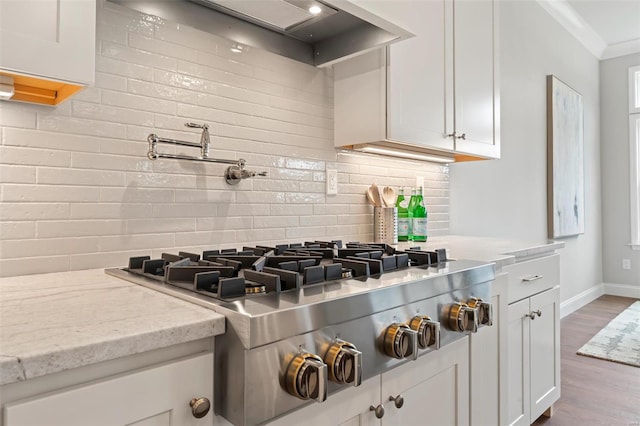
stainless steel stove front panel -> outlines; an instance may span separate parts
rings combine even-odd
[[[428,315],[441,322],[441,346],[463,338],[469,334],[452,331],[447,322],[449,308],[453,302],[469,300],[472,296],[490,301],[491,281],[484,281],[471,286],[376,313],[336,324],[332,317],[340,317],[343,306],[333,304],[325,311],[322,318],[309,318],[307,328],[313,328],[314,323],[335,323],[306,333],[248,350],[244,349],[236,332],[232,330],[216,338],[216,411],[236,425],[253,425],[261,423],[313,402],[300,400],[287,393],[283,388],[284,360],[286,356],[302,350],[324,356],[330,342],[337,338],[353,343],[362,353],[363,381],[411,360],[405,359],[401,360],[390,358],[383,352],[381,339],[385,328],[394,322],[406,323],[415,315]],[[348,386],[329,382],[329,396]],[[370,312],[374,311],[377,304],[382,303],[370,294],[369,305]],[[428,356],[433,349],[421,349],[418,356]],[[378,298],[388,296],[383,292],[377,294]]]

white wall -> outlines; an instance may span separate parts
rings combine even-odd
[[[2,276],[126,265],[128,256],[186,250],[339,238],[348,241],[372,239],[372,209],[367,203],[364,190],[374,181],[380,185],[415,186],[416,176],[425,176],[431,235],[448,233],[448,166],[353,154],[338,154],[333,145],[333,87],[331,70],[319,69],[253,48],[240,55],[229,52],[231,44],[222,38],[112,4],[99,2],[97,26],[96,84],[56,108],[0,101],[0,272]],[[211,156],[247,159],[248,169],[269,171],[269,177],[246,180],[236,187],[227,186],[221,176],[225,166],[173,160],[148,161],[146,137],[153,132],[165,137],[199,141],[199,132],[184,128],[185,121],[210,123],[212,138]],[[325,196],[325,168],[338,168],[339,195]],[[181,152],[195,154],[183,148]]]
[[[546,167],[546,76],[552,73],[583,95],[585,130],[585,234],[563,239],[566,245],[561,252],[561,299],[565,300],[602,282],[602,265],[599,104],[599,73],[598,60],[593,56],[534,1],[500,1],[501,115],[502,160],[451,165],[450,229],[452,233],[502,237],[519,240],[542,241],[547,237]]]
[[[640,292],[640,251],[634,251],[630,246],[630,194],[629,155],[628,68],[640,65],[640,53],[602,61],[600,68],[602,165],[603,233],[603,266],[604,282],[612,284],[632,285]],[[622,258],[631,259],[632,270],[622,270]]]

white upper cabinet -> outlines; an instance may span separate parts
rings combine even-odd
[[[401,147],[417,150],[447,152],[451,155],[462,154],[485,158],[499,158],[499,107],[497,57],[497,14],[492,0],[435,0],[431,1],[370,2],[376,5],[375,12],[415,34],[412,38],[360,57],[335,65],[335,146],[367,144]]]
[[[36,2],[20,0],[0,0],[0,73],[12,76],[15,81],[16,100],[38,102],[38,97],[55,98],[40,102],[55,105],[82,86],[93,84],[95,79],[96,0],[40,0]],[[69,83],[70,86],[52,84],[51,81]],[[45,91],[51,91],[52,95],[48,96]]]

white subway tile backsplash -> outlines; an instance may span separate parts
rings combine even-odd
[[[232,244],[236,242],[236,230],[221,230],[219,231],[210,231],[186,233],[176,233],[175,247],[183,247],[196,245],[214,249],[222,244]]]
[[[127,91],[127,78],[121,76],[100,72],[96,72],[95,77],[95,87],[98,88],[113,90],[118,91]]]
[[[269,211],[266,211],[263,205],[261,212],[257,213],[260,214],[265,215],[269,214],[273,216],[294,215],[304,216],[313,214],[314,210],[314,205],[297,204],[299,205],[287,204],[281,205],[271,205]]]
[[[40,219],[67,219],[70,215],[70,207],[69,203],[30,203],[20,202],[12,203],[3,201],[0,210],[0,220],[5,221],[32,221]]]
[[[157,99],[126,93],[104,89],[102,95],[102,103],[106,105],[112,105],[130,109],[134,111],[146,111],[158,113],[172,114],[176,114],[176,102]],[[140,125],[145,125],[142,123],[137,123]]]
[[[321,216],[301,216],[299,220],[299,225],[304,227],[309,226],[327,226],[336,225],[338,221],[339,216],[333,215],[323,215]]]
[[[48,221],[40,221],[36,222],[36,238],[53,238],[76,237],[122,234],[126,232],[126,223],[122,220],[80,220]]]
[[[104,57],[110,58],[138,65],[142,65],[150,67],[163,69],[171,71],[175,71],[177,67],[177,59],[157,54],[136,49],[108,41],[102,41],[102,45],[99,53]]]
[[[103,122],[81,118],[57,116],[38,116],[38,129],[47,131],[60,132],[93,136],[100,136],[124,139],[126,136],[126,126],[122,124],[110,122]]]
[[[12,259],[0,259],[0,276],[12,276],[33,274],[57,272],[62,272],[70,270],[69,265],[69,256],[41,256],[33,258],[28,257]]]
[[[35,230],[36,228],[34,222],[19,221],[13,222],[3,220],[0,223],[0,239],[4,240],[9,239],[26,239],[35,238],[36,234]]]
[[[266,215],[262,216],[255,216],[253,219],[253,228],[272,228],[293,227],[301,225],[301,219],[296,216],[271,216]]]
[[[38,165],[53,166],[68,167],[71,162],[71,156],[69,152],[61,151],[56,151],[34,148],[13,147],[3,146],[0,149],[0,157],[4,164],[27,165]]]
[[[129,80],[127,89],[129,93],[146,96],[154,98],[165,99],[171,101],[175,101],[193,104],[198,104],[198,93],[194,91],[182,89],[182,88],[163,85],[132,79],[133,80]],[[148,100],[152,102],[154,100]]]
[[[198,51],[189,47],[176,44],[157,39],[151,37],[147,37],[133,33],[129,33],[128,46],[132,47],[139,50],[147,52],[156,53],[171,58],[180,59],[192,62],[198,62]]]
[[[7,105],[3,101],[0,105],[0,126],[5,127],[32,128],[36,128],[36,110],[30,106],[16,107],[13,105]]]
[[[191,218],[155,218],[152,220],[145,218],[143,219],[133,219],[127,220],[126,225],[127,225],[126,232],[128,234],[147,234],[181,232],[191,232],[196,230],[195,219]]]
[[[82,136],[36,130],[4,128],[3,131],[5,145],[49,149],[65,151],[75,151],[100,152],[100,144],[104,139],[87,136]]]
[[[175,190],[141,188],[134,186],[129,186],[124,188],[110,188],[108,187],[100,188],[99,197],[100,202],[133,203],[167,203],[174,202],[175,198]]]
[[[196,220],[196,230],[199,231],[226,230],[232,230],[245,229],[255,227],[254,223],[258,216],[254,217],[230,217],[222,216],[220,217],[198,217]]]
[[[231,42],[220,37],[107,2],[101,2],[97,15],[96,84],[55,108],[17,103],[0,103],[0,250],[0,276],[126,265],[128,257],[147,254],[158,257],[163,251],[193,251],[314,239],[371,240],[373,210],[364,195],[369,184],[414,187],[417,176],[424,177],[430,235],[445,235],[448,230],[448,166],[336,150],[333,145],[333,70],[328,68],[319,69],[251,47],[239,55],[230,52]],[[210,127],[211,157],[235,160],[244,157],[248,170],[269,172],[267,177],[249,178],[232,187],[221,178],[227,165],[167,159],[148,160],[148,134],[198,143],[201,131],[184,127],[185,122],[207,123]],[[326,196],[325,169],[338,169],[339,194]],[[198,149],[160,144],[159,152],[198,155]]]
[[[99,189],[94,187],[51,185],[29,185],[7,184],[3,186],[2,196],[3,206],[5,202],[79,202],[98,201],[99,197]]]
[[[101,73],[138,79],[148,81],[153,81],[154,68],[143,65],[135,64],[111,58],[98,55],[96,58],[96,67],[97,75]],[[96,76],[96,84],[99,80]],[[110,89],[112,87],[104,87]],[[121,90],[117,89],[113,90]]]
[[[66,217],[73,219],[118,219],[141,218],[150,218],[155,205],[149,204],[137,204],[127,201],[126,203],[119,200],[120,202],[109,203],[103,201],[95,203],[74,203],[70,205],[70,215],[68,212]]]
[[[105,186],[124,186],[125,182],[125,174],[121,172],[89,170],[81,169],[48,168],[39,166],[37,174],[37,184],[60,185]]]
[[[74,152],[72,155],[72,166],[76,168],[106,170],[133,171],[151,171],[151,165],[147,157],[141,155],[137,157],[117,155],[109,155],[102,153],[92,153]]]
[[[323,226],[317,226],[313,227],[301,227],[285,228],[286,234],[284,238],[289,239],[296,239],[304,237],[307,238],[316,238],[320,239],[327,235],[327,228]]]
[[[36,168],[32,166],[26,166],[8,165],[0,164],[0,182],[5,183],[36,183]]]
[[[72,102],[74,116],[102,121],[106,121],[120,123],[133,124],[145,126],[153,126],[154,122],[154,117],[153,113],[141,111],[133,111],[128,108],[114,107],[75,100]]]
[[[108,252],[113,251],[123,251],[139,249],[148,249],[152,247],[156,248],[169,247],[174,247],[174,234],[170,233],[157,234],[131,234],[123,235],[103,236],[99,237],[99,243],[100,251]]]
[[[0,257],[3,259],[13,259],[30,257],[76,254],[92,252],[98,252],[98,237],[90,237],[64,238],[44,238],[32,239],[6,240],[0,241]]]

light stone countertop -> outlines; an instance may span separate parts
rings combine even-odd
[[[544,255],[564,247],[564,241],[521,241],[482,237],[447,235],[447,236],[429,237],[428,242],[402,242],[397,247],[401,249],[418,246],[425,250],[447,249],[447,256],[452,259],[463,259],[490,262],[495,262],[498,270],[507,265]]]
[[[96,363],[221,334],[225,332],[225,317],[213,311],[105,274],[103,269],[0,278],[0,385],[28,379]]]

